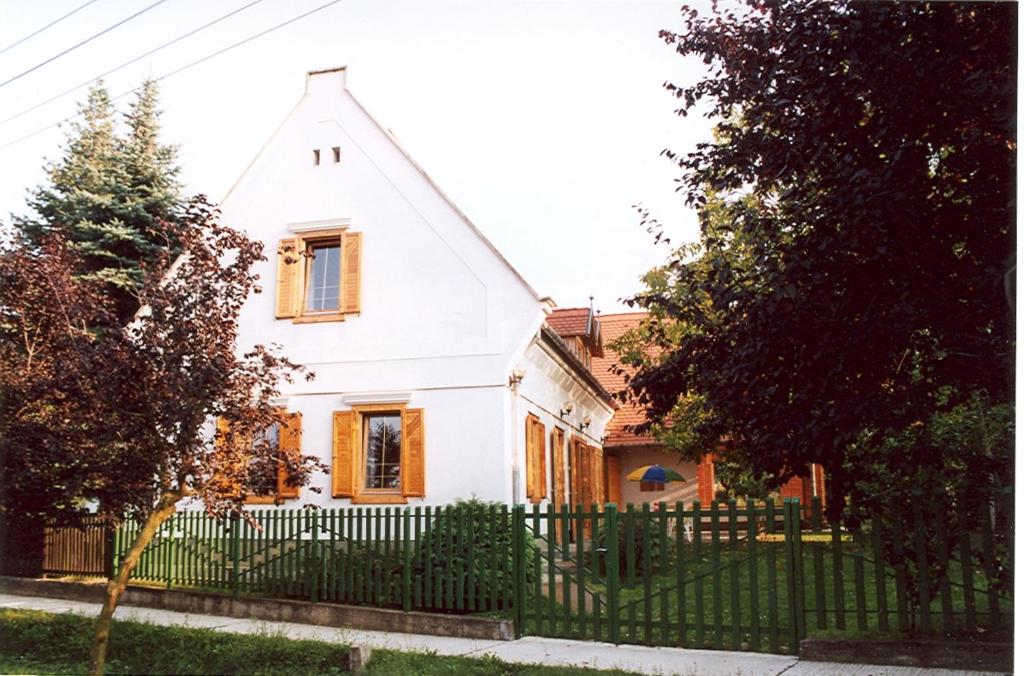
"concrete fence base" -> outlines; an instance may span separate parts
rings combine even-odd
[[[119,602],[123,605],[146,607],[188,613],[350,628],[369,630],[491,640],[514,640],[513,622],[505,620],[366,607],[258,597],[232,597],[219,594],[185,590],[170,590],[130,585]],[[65,599],[102,604],[106,582],[73,582],[60,580],[0,577],[0,592],[22,595]]]
[[[807,638],[800,643],[800,661],[835,662],[965,670],[1012,672],[1013,664],[1013,648],[1011,643],[966,642],[931,640],[873,640],[830,638]]]

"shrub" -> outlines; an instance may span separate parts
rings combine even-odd
[[[415,559],[412,575],[433,575],[435,579],[440,579],[450,560],[453,571],[461,571],[462,605],[468,609],[470,596],[474,599],[473,607],[476,611],[497,610],[491,603],[492,593],[490,585],[492,578],[496,581],[499,599],[512,594],[514,557],[511,513],[503,512],[501,503],[490,503],[476,499],[458,500],[453,506],[436,514],[424,539],[430,543],[430,560],[425,560],[425,547],[421,548],[422,556]],[[532,579],[538,547],[531,539],[524,542],[528,583]],[[493,576],[490,563],[493,554],[496,565]],[[472,585],[470,585],[470,563],[472,558]],[[456,576],[455,587],[459,588],[460,577]],[[481,598],[485,599],[482,608],[480,602]]]

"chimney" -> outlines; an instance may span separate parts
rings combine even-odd
[[[346,89],[346,80],[347,66],[341,66],[334,68],[307,72],[306,89],[306,94],[314,94],[331,91],[337,92]]]

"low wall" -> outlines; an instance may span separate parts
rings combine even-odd
[[[875,640],[824,638],[807,638],[801,642],[799,656],[801,661],[836,662],[966,670],[1005,672],[1013,673],[1013,646],[1009,643],[961,642],[950,640]]]
[[[188,613],[329,626],[337,626],[368,630],[492,640],[514,640],[512,621],[464,616],[377,608],[258,597],[233,598],[226,595],[185,590],[170,590],[130,585],[120,600],[120,605],[147,607]],[[106,582],[73,582],[58,580],[0,577],[0,592],[22,595],[58,598],[102,604]]]

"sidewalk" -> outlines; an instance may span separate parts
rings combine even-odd
[[[648,647],[530,637],[514,641],[492,641],[382,632],[278,622],[270,622],[184,613],[121,605],[116,612],[117,619],[142,621],[160,625],[190,626],[235,633],[272,633],[298,639],[307,639],[407,652],[432,652],[437,654],[477,657],[491,655],[510,663],[589,667],[599,669],[620,669],[648,674],[698,676],[952,676],[958,674],[977,676],[996,676],[987,672],[963,671],[813,662],[799,662],[795,657],[756,653]],[[56,613],[67,612],[97,616],[99,604],[47,598],[0,594],[0,607],[32,609]]]

